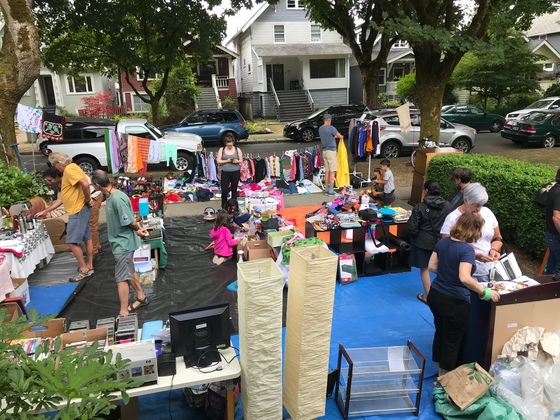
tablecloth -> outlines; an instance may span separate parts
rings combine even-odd
[[[14,290],[14,289],[10,274],[10,263],[6,262],[0,264],[0,301],[3,301],[7,297],[6,295]]]
[[[11,277],[16,278],[27,278],[34,272],[37,265],[43,260],[48,264],[55,252],[49,236],[44,224],[38,220],[36,228],[26,233],[22,239],[24,242],[24,250],[23,255],[19,258],[10,252],[4,252],[7,261],[3,264],[8,264],[11,270]],[[0,241],[1,246],[2,241]]]

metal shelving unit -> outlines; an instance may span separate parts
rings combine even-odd
[[[425,364],[425,359],[414,345],[409,340],[406,346],[369,348],[345,349],[343,345],[339,345],[338,365],[339,375],[335,391],[335,400],[345,419],[354,416],[361,416],[402,413],[413,413],[418,416]]]

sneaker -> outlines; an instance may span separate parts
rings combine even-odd
[[[216,260],[215,264],[218,266],[224,263],[227,259],[222,257],[216,256],[217,257]]]

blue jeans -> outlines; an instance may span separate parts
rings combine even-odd
[[[545,274],[560,274],[560,235],[556,235],[545,231],[545,241],[550,250],[548,258],[546,265]]]

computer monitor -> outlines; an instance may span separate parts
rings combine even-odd
[[[171,350],[177,357],[183,356],[187,367],[206,367],[220,361],[219,349],[224,349],[230,347],[230,330],[229,303],[222,303],[213,305],[170,312],[169,315],[171,342]]]

